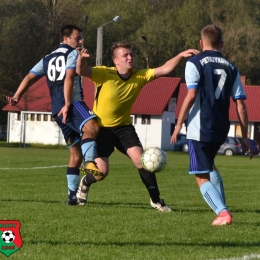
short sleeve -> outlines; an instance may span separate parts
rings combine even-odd
[[[41,77],[45,75],[45,73],[43,67],[43,59],[42,59],[29,71],[39,77]]]
[[[68,69],[72,69],[76,70],[76,65],[78,54],[77,50],[72,50],[74,51],[70,52],[67,58],[66,66],[66,70]]]
[[[236,78],[232,87],[232,90],[231,95],[233,99],[233,100],[240,99],[246,99],[246,94],[245,92],[241,81],[239,72],[238,71]]]
[[[185,71],[185,79],[188,89],[194,88],[198,88],[198,83],[200,79],[200,75],[198,70],[196,66],[191,62],[189,60],[186,64]]]

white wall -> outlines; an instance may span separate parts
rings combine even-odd
[[[235,129],[236,125],[239,125],[239,122],[232,122],[230,123],[230,127],[229,131],[228,136],[234,137],[236,136],[236,132]],[[254,135],[254,123],[249,123],[248,126],[249,138],[254,139],[253,137]],[[184,124],[183,125],[181,130],[180,133],[185,134],[186,134],[186,128]]]
[[[171,127],[175,122],[175,112],[169,111],[164,111],[162,117],[162,132],[161,141],[162,139],[161,147],[163,150],[170,151],[168,150],[173,150],[173,144],[170,144],[170,139],[172,134],[171,131]]]
[[[41,121],[36,121],[38,120],[31,121],[29,114],[28,116],[28,120],[22,121],[17,119],[18,114],[16,113],[8,112],[7,138],[7,142],[35,143],[50,144],[56,145],[54,144],[66,145],[62,134],[58,126],[55,121],[51,121],[51,113],[44,113],[48,115],[48,121],[44,121],[43,118],[44,114],[41,114]],[[137,115],[136,123],[132,121],[144,149],[151,147],[160,147],[164,150],[173,150],[171,143],[170,145],[171,129],[171,124],[174,124],[175,120],[175,112],[169,111],[165,111],[162,116],[151,116],[150,124],[142,124],[142,120],[141,115]],[[228,135],[231,136],[235,136],[235,126],[239,122],[231,122],[230,129]],[[249,127],[250,138],[254,139],[253,138],[254,130],[254,124],[250,122]],[[184,124],[180,132],[186,135],[186,129]],[[21,125],[22,122],[24,122],[22,126]],[[36,112],[32,112],[36,114]]]
[[[31,121],[31,114],[28,114],[28,120],[22,120],[18,120],[18,114],[9,112],[8,126],[7,131],[8,131],[7,138],[7,142],[12,142],[31,143],[51,144],[55,145],[58,144],[62,145],[66,145],[62,134],[58,126],[55,121],[51,121],[51,113],[44,113],[47,117],[47,121],[44,121],[44,114],[41,114],[41,121],[36,121],[38,120]],[[35,115],[35,112],[30,112]],[[22,119],[22,114],[20,118]]]
[[[136,125],[133,121],[133,124],[139,137],[144,149],[151,147],[161,147],[161,140],[162,130],[161,117],[159,116],[151,116],[150,122],[152,123],[148,124],[142,124],[142,120],[141,115],[137,115]]]

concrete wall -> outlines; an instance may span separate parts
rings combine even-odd
[[[239,122],[232,122],[230,123],[230,127],[229,131],[228,136],[235,137],[236,135],[236,126],[239,125]],[[253,139],[255,139],[255,136],[254,131],[255,133],[254,127],[254,123],[250,122],[248,125],[248,138]],[[186,128],[184,124],[183,125],[181,130],[180,133],[185,134],[186,134]]]
[[[62,134],[58,126],[55,121],[52,121],[51,113],[43,113],[39,115],[35,112],[30,112],[22,121],[22,113],[20,120],[18,117],[18,113],[13,113],[9,112],[8,116],[7,135],[7,142],[18,142],[22,144],[27,143],[57,144],[66,145]],[[142,123],[142,115],[132,115],[134,126],[144,149],[155,146],[163,149],[164,150],[173,150],[173,145],[170,144],[171,133],[172,127],[175,122],[175,112],[169,111],[165,111],[162,116],[150,116],[150,123]],[[230,127],[229,136],[236,136],[236,126],[239,122],[232,122]],[[254,139],[255,128],[253,123],[249,123],[249,138]],[[184,124],[180,132],[186,135],[186,129]],[[31,118],[33,114],[35,118]],[[36,119],[40,116],[40,118]]]
[[[24,119],[22,113],[20,119],[18,113],[9,113],[8,119],[7,142],[11,143],[12,142],[18,142],[22,144],[27,143],[32,143],[51,144],[55,145],[57,144],[62,145],[66,145],[62,134],[58,126],[55,121],[52,121],[51,113],[45,113],[41,114],[34,112],[30,112],[30,114],[24,114]]]
[[[165,111],[162,116],[162,133],[161,137],[162,143],[161,148],[166,151],[173,150],[173,144],[170,144],[170,140],[172,133],[172,129],[175,129],[172,127],[175,123],[175,112],[169,111]]]
[[[151,147],[161,147],[161,142],[162,128],[161,117],[157,116],[151,116],[150,119],[150,124],[142,124],[142,119],[141,115],[135,115],[136,118],[135,123],[133,120],[133,124],[139,137],[144,149]]]

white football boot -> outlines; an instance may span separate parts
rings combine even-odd
[[[150,204],[151,206],[159,211],[164,212],[172,212],[172,210],[169,206],[168,207],[165,203],[163,199],[159,199],[161,200],[157,203],[154,203],[150,197]]]

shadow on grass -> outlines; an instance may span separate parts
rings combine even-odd
[[[89,202],[84,206],[80,206],[76,205],[76,207],[80,208],[84,207],[99,208],[135,208],[143,210],[152,209],[152,208],[149,203],[149,202],[142,203],[138,203],[124,202],[126,203],[118,202],[99,202],[91,201],[93,202]],[[63,201],[47,201],[41,200],[21,199],[0,199],[0,202],[7,202],[28,203],[35,203],[40,204],[38,203],[49,204],[65,204],[65,200]],[[208,212],[212,212],[211,210],[206,208],[204,209],[188,209],[178,208],[171,204],[172,205],[168,205],[172,208],[173,213],[179,213],[192,212],[200,214],[203,213]],[[75,207],[75,205],[72,206]],[[197,205],[192,205],[195,206]]]
[[[110,207],[119,208],[136,208],[145,210],[148,208],[150,209],[151,207],[149,203],[133,203],[125,202],[127,203],[117,202],[97,202],[91,201],[93,202],[87,202],[87,205],[83,206],[76,206],[80,208],[85,207],[99,207],[112,208]],[[42,200],[19,199],[18,199],[0,199],[0,202],[15,202],[22,203],[20,202],[29,203],[33,203],[54,204],[64,204],[65,206],[66,201],[54,200],[53,201],[47,200],[46,201]],[[213,212],[209,209],[205,208],[193,209],[183,208],[177,207],[171,204],[172,205],[169,205],[172,209],[173,212],[178,213],[192,212],[196,213],[197,212],[199,214],[207,212]],[[250,213],[248,212],[260,214],[260,210],[239,209],[233,210],[232,209],[232,213],[244,213],[244,212],[248,213]],[[238,223],[250,225],[249,224],[248,222],[247,222],[240,222]],[[254,225],[260,226],[260,222],[259,224],[255,223],[251,223]],[[193,205],[194,208],[197,205]]]
[[[245,208],[243,209],[232,209],[231,212],[234,213],[248,213],[249,212],[254,213],[258,213],[259,215],[260,211],[259,209],[254,209],[256,210],[252,209],[249,209]]]
[[[0,199],[1,202],[19,202],[19,203],[23,202],[27,203],[25,202],[30,203],[37,203],[52,204],[58,204],[56,203],[60,204],[62,202],[60,201],[43,201],[37,200],[21,199],[22,200],[16,199]]]
[[[251,243],[249,242],[237,242],[237,243],[225,241],[226,242],[218,242],[200,243],[196,242],[192,243],[188,242],[187,243],[183,242],[166,242],[162,243],[142,242],[114,242],[110,241],[106,242],[99,242],[101,241],[93,242],[86,241],[78,242],[72,242],[60,241],[40,240],[28,241],[28,243],[25,239],[25,241],[23,241],[25,245],[34,245],[45,244],[55,246],[65,245],[74,246],[84,246],[88,245],[101,246],[109,246],[107,247],[115,246],[119,247],[128,246],[142,246],[147,247],[156,246],[160,247],[165,246],[182,246],[211,247],[232,248],[237,248],[235,247],[241,248],[241,247],[245,248],[256,247],[260,246],[260,241]]]

